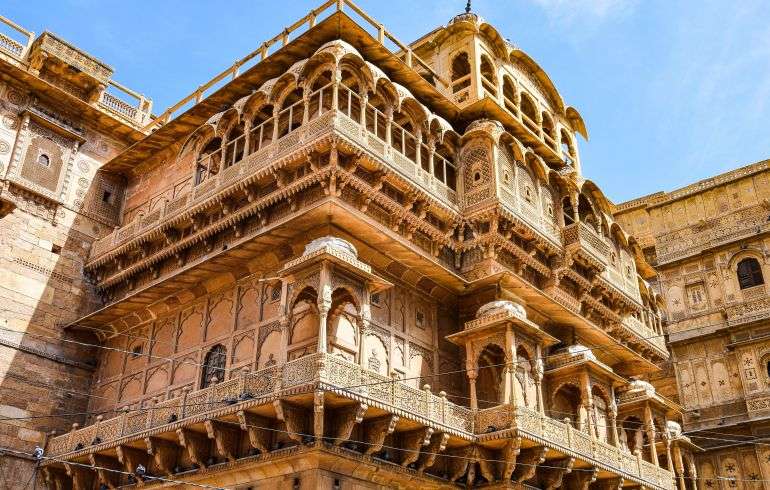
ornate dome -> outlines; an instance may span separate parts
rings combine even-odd
[[[670,420],[668,422],[667,420],[666,428],[669,434],[673,437],[677,437],[682,435],[682,430],[681,426],[678,422]]]
[[[527,318],[526,310],[522,305],[506,300],[499,300],[490,302],[480,307],[477,312],[476,317],[477,318],[508,312],[519,318],[523,319]]]
[[[482,17],[475,13],[471,12],[464,12],[459,14],[452,17],[448,23],[450,25],[461,22],[470,22],[478,26],[486,22]]]
[[[596,360],[596,358],[591,349],[581,344],[575,344],[564,348],[563,352],[568,354],[571,356],[575,356],[582,355],[586,357],[591,359]]]
[[[643,391],[650,394],[654,394],[656,390],[649,382],[641,380],[632,380],[629,384],[627,391],[628,393],[635,392]]]
[[[358,254],[357,249],[349,242],[340,238],[332,236],[326,236],[310,241],[305,247],[303,255],[307,255],[327,247],[338,252],[355,257],[357,258]]]

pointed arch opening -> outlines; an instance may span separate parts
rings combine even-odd
[[[452,59],[451,67],[452,93],[457,93],[469,87],[471,82],[470,77],[471,68],[468,54],[465,52],[461,52]]]
[[[225,376],[227,356],[227,349],[221,344],[217,344],[209,349],[204,359],[204,364],[201,378],[200,387],[205,388],[223,381]]]
[[[483,89],[493,98],[497,98],[497,77],[494,65],[487,55],[481,55],[480,67],[482,84]]]
[[[303,89],[300,87],[296,87],[282,101],[278,114],[278,139],[300,127],[303,123],[304,119],[304,110]]]
[[[499,405],[506,402],[504,401],[505,389],[504,385],[505,379],[504,373],[505,367],[505,355],[503,350],[500,346],[493,344],[489,344],[480,352],[477,362],[477,374],[476,387],[478,407],[483,409]]]
[[[558,420],[564,420],[568,419],[568,423],[574,427],[579,428],[579,419],[581,399],[580,390],[575,385],[567,384],[560,387],[556,392],[553,397],[551,409],[551,417]]]
[[[220,137],[214,137],[208,142],[200,152],[196,160],[195,185],[200,184],[210,177],[215,175],[219,172],[222,156],[222,150],[221,152],[222,140]]]

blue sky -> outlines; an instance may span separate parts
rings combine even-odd
[[[669,190],[730,169],[770,157],[770,22],[770,3],[765,0],[717,1],[599,0],[473,0],[474,9],[497,27],[502,34],[530,54],[549,74],[567,102],[582,113],[590,134],[590,142],[580,142],[584,173],[600,185],[609,198],[617,202],[660,190]],[[205,2],[201,1],[112,1],[80,0],[58,1],[4,0],[0,13],[37,33],[49,29],[115,67],[116,80],[154,99],[156,114],[320,4],[322,0]],[[404,41],[412,41],[462,10],[465,0],[358,0],[360,5]]]

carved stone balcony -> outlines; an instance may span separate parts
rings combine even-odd
[[[726,308],[727,322],[728,326],[739,326],[764,320],[770,318],[770,299],[764,292],[764,286],[761,286],[762,297],[751,301],[745,301],[737,304],[731,305]]]
[[[514,435],[542,444],[550,450],[558,451],[566,456],[578,459],[602,471],[608,471],[622,478],[637,482],[647,487],[664,488],[673,488],[673,476],[669,471],[643,460],[640,455],[633,455],[626,451],[611,445],[575,428],[564,422],[558,421],[525,407],[498,406],[493,408],[477,411],[476,416],[476,425],[481,427],[494,426],[499,431],[478,436],[481,441],[491,440],[503,433]]]
[[[630,315],[623,318],[622,323],[623,326],[632,332],[637,336],[644,339],[653,346],[663,352],[667,352],[665,337],[658,333],[641,321]]]
[[[585,260],[598,270],[602,271],[607,267],[610,250],[609,245],[602,240],[589,226],[582,222],[579,222],[566,226],[562,229],[564,246]]]
[[[768,215],[768,203],[764,202],[747,208],[687,227],[659,235],[655,239],[656,257],[659,265],[664,265],[702,252],[706,250],[714,249],[728,243],[733,243],[751,237],[765,233],[770,232],[770,223],[767,219]],[[742,169],[746,175],[767,167],[763,166],[753,166]]]
[[[264,146],[195,187],[190,191],[170,201],[166,205],[141,219],[128,224],[95,242],[92,247],[90,258],[92,264],[106,255],[133,241],[157,232],[166,224],[189,213],[207,202],[221,198],[228,193],[240,188],[264,174],[269,166],[299,151],[306,151],[313,142],[332,135],[344,139],[350,144],[363,149],[380,160],[387,168],[391,169],[442,205],[452,210],[457,210],[458,200],[456,192],[446,186],[343,112],[338,110],[327,110],[326,112],[272,143]]]
[[[76,477],[81,469],[88,472],[90,466],[109,467],[133,473],[138,463],[152,469],[154,476],[179,473],[177,462],[181,452],[200,469],[217,460],[236,461],[243,458],[258,462],[253,451],[244,453],[237,442],[241,430],[262,460],[310,443],[318,447],[362,447],[346,456],[368,457],[381,451],[386,435],[399,433],[400,459],[396,462],[405,468],[415,465],[420,475],[434,464],[437,454],[447,452],[445,476],[451,483],[471,471],[469,463],[478,462],[482,476],[489,482],[511,479],[521,482],[534,478],[544,480],[566,478],[569,468],[582,468],[570,477],[618,478],[650,488],[673,489],[672,474],[637,457],[530,409],[505,405],[483,410],[473,410],[449,402],[443,394],[433,395],[428,388],[420,390],[329,354],[314,354],[280,365],[273,366],[159,403],[153,407],[129,412],[49,439],[43,473],[52,478],[67,478],[61,464]],[[119,485],[115,475],[94,468],[94,475],[80,475],[84,478],[97,478],[102,485]],[[285,433],[290,441],[289,447],[276,443],[276,433]],[[487,461],[502,458],[509,462],[501,471]],[[549,468],[567,461],[570,467],[555,474]],[[334,417],[324,419],[324,405],[330,406]],[[359,423],[363,429],[356,433],[354,429]],[[67,466],[70,462],[85,466]]]

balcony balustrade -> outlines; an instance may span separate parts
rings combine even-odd
[[[335,108],[331,106],[332,86],[326,86],[312,93],[306,108],[301,100],[253,128],[249,132],[225,144],[224,150],[208,155],[198,163],[197,184],[192,190],[166,203],[165,207],[129,224],[94,242],[91,253],[91,260],[96,259],[115,248],[177,216],[233,186],[256,175],[271,162],[287,156],[303,147],[309,142],[333,133],[344,136],[353,143],[363,148],[450,209],[457,209],[456,172],[454,164],[431,149],[424,143],[419,143],[416,136],[394,122],[389,122],[379,110],[367,103],[362,115],[360,97],[345,87],[339,87],[339,100],[348,101]],[[298,122],[297,114],[305,115],[299,111],[307,111],[307,118]],[[422,164],[423,156],[429,161]]]
[[[163,401],[148,409],[132,411],[50,438],[45,452],[49,457],[64,461],[81,459],[87,455],[109,450],[113,447],[207,421],[225,417],[272,403],[276,400],[323,390],[420,424],[463,440],[482,443],[486,440],[520,436],[550,449],[587,462],[601,470],[608,471],[651,488],[672,489],[674,481],[671,473],[628,452],[575,429],[569,424],[555,420],[529,408],[502,405],[482,410],[474,410],[449,402],[444,394],[435,395],[427,389],[416,389],[401,381],[381,375],[333,355],[318,353],[237,377],[206,388]]]

